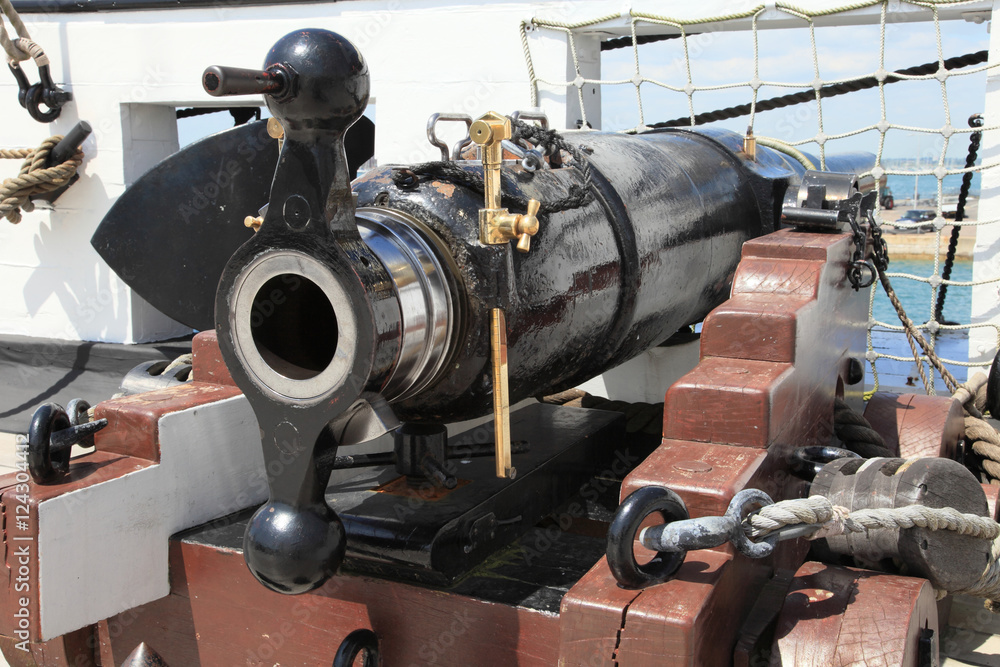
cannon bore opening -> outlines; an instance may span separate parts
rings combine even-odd
[[[250,315],[252,337],[258,353],[274,371],[285,377],[296,380],[307,380],[315,377],[325,370],[333,359],[338,343],[338,324],[333,305],[320,287],[303,275],[286,273],[268,279],[254,297]]]

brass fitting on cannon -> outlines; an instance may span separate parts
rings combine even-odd
[[[541,204],[536,200],[529,200],[526,214],[512,214],[505,208],[501,207],[501,181],[500,170],[503,154],[502,142],[512,136],[510,119],[495,112],[489,112],[473,123],[470,129],[470,139],[479,146],[484,172],[485,208],[479,211],[480,242],[485,245],[498,245],[517,238],[517,248],[520,252],[529,253],[531,237],[538,233],[539,225],[537,214]]]
[[[517,249],[524,253],[530,252],[531,239],[539,230],[538,212],[541,204],[536,200],[530,199],[525,214],[513,214],[501,206],[501,167],[503,156],[502,141],[512,138],[511,119],[496,112],[488,112],[471,125],[469,135],[472,141],[479,146],[483,166],[485,207],[479,211],[480,242],[484,245],[498,245],[517,238]],[[491,346],[495,436],[496,476],[503,478],[514,478],[517,470],[512,466],[509,422],[510,402],[509,398],[505,312],[500,307],[491,310]]]

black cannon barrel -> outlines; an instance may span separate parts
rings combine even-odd
[[[742,152],[742,136],[727,132],[662,131],[633,136],[589,131],[565,134],[568,142],[588,148],[595,199],[585,207],[546,215],[528,254],[509,252],[508,276],[497,270],[493,256],[480,251],[477,212],[483,206],[482,195],[462,186],[427,178],[416,186],[395,184],[390,167],[372,171],[354,183],[360,221],[388,216],[425,234],[450,271],[461,321],[455,321],[445,368],[421,393],[395,402],[394,409],[402,419],[462,420],[491,410],[489,311],[494,293],[511,290],[506,308],[511,400],[517,400],[574,386],[657,345],[685,325],[697,322],[727,297],[744,242],[775,229],[786,189],[797,185],[805,168],[782,154],[761,147],[754,161]],[[514,164],[505,170],[504,187],[507,192],[548,202],[565,196],[571,185],[585,185],[578,168],[527,171]],[[874,156],[853,155],[837,164],[862,171],[869,168]],[[476,162],[468,162],[465,169],[480,170]]]
[[[728,295],[744,241],[775,229],[791,187],[798,191],[804,169],[780,153],[761,147],[753,160],[742,151],[742,137],[726,132],[663,131],[630,136],[593,132],[568,133],[567,140],[588,156],[589,172],[580,165],[530,171],[515,164],[503,170],[501,190],[528,200],[569,203],[573,185],[593,195],[588,204],[544,215],[528,254],[515,253],[512,243],[480,244],[479,217],[484,195],[446,178],[394,179],[392,167],[375,170],[351,186],[342,135],[362,114],[370,92],[367,66],[361,54],[342,36],[324,30],[302,30],[285,35],[270,49],[261,72],[209,68],[205,87],[218,93],[260,92],[286,132],[264,218],[256,234],[236,251],[223,271],[216,299],[216,321],[220,351],[234,379],[254,409],[269,473],[270,497],[248,523],[243,552],[251,572],[272,590],[296,594],[315,588],[336,571],[345,553],[345,527],[325,499],[326,483],[339,446],[349,442],[346,425],[330,429],[331,421],[363,412],[369,425],[389,424],[388,406],[404,420],[442,422],[483,415],[492,408],[489,316],[496,307],[506,312],[511,401],[568,387],[600,373],[665,340],[681,326],[701,319]],[[458,168],[480,172],[483,166],[469,161]]]

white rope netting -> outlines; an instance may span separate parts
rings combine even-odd
[[[967,168],[956,166],[955,154],[965,155],[972,132],[1000,129],[1000,119],[986,118],[982,128],[967,127],[965,117],[953,120],[948,81],[985,72],[1000,63],[966,63],[949,69],[946,60],[962,54],[945,52],[942,36],[942,10],[971,4],[945,0],[869,0],[817,11],[782,2],[767,3],[734,13],[691,17],[659,15],[630,10],[574,22],[537,18],[521,23],[521,40],[529,76],[532,108],[538,106],[540,88],[561,90],[578,100],[582,126],[590,126],[583,92],[596,85],[605,90],[635,89],[636,123],[622,131],[639,132],[664,124],[652,123],[643,99],[668,93],[685,96],[689,125],[697,125],[697,116],[714,108],[695,101],[711,92],[744,90],[749,112],[744,117],[751,131],[758,121],[760,100],[793,92],[812,91],[815,133],[785,142],[796,148],[807,146],[818,154],[818,167],[825,168],[832,143],[869,132],[872,139],[867,150],[876,155],[875,167],[867,173],[877,180],[893,175],[913,177],[930,176],[937,180],[937,196],[933,203],[937,253],[933,253],[932,269],[927,276],[890,270],[889,277],[920,282],[929,286],[928,310],[908,313],[933,347],[942,333],[986,329],[993,346],[990,359],[1000,345],[1000,326],[996,321],[941,323],[934,316],[938,294],[944,284],[953,290],[1000,283],[1000,274],[971,280],[941,279],[942,255],[949,242],[947,226],[957,224],[970,230],[1000,223],[1000,219],[975,219],[956,222],[945,219],[945,177],[1000,167],[996,158]],[[878,13],[878,53],[870,68],[847,77],[823,78],[823,73],[831,69],[819,52],[816,20],[858,10]],[[722,33],[719,25],[727,22],[745,24],[752,41],[753,59],[752,76],[748,79],[703,84],[696,78],[692,52],[703,47],[691,41],[701,33]],[[892,13],[901,7],[922,9],[932,21],[937,64],[932,73],[906,74],[888,64],[887,24],[900,25]],[[776,17],[795,21],[808,33],[812,80],[788,81],[762,77],[761,41],[785,30],[761,30],[761,20]],[[935,128],[895,122],[887,111],[886,85],[905,86],[910,82],[936,84],[941,96],[926,103],[942,105],[944,124]],[[631,40],[632,75],[614,78],[588,78],[581,64],[578,40],[595,35],[624,34]],[[865,84],[879,95],[879,114],[857,114],[861,123],[844,131],[830,131],[824,121],[824,105],[830,105],[829,86]],[[537,31],[564,34],[571,60],[566,81],[538,76],[528,33]],[[929,162],[901,163],[885,156],[886,139],[894,134],[932,135],[940,148]],[[867,359],[872,367],[874,390],[879,389],[879,361],[915,361],[911,358],[873,347],[872,332],[904,334],[898,320],[883,321],[875,318],[875,305],[879,281],[870,288]],[[649,35],[673,35],[681,54],[672,79],[651,77],[644,69],[655,69],[645,41]],[[943,358],[947,367],[981,367],[984,362]],[[877,217],[882,225],[905,230],[918,225],[884,219],[879,211]],[[929,367],[926,392],[935,393],[933,368],[922,355],[919,362]],[[903,63],[903,68],[919,63]]]

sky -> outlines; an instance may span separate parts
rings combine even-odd
[[[753,74],[753,34],[742,31],[707,33],[688,37],[693,84],[707,86],[749,82]],[[879,65],[879,29],[877,25],[816,28],[820,78],[829,80],[871,75]],[[759,75],[762,81],[809,84],[815,79],[808,28],[767,30],[759,31]],[[912,127],[941,128],[946,120],[940,84],[937,80],[896,82],[885,87],[887,116],[891,122]],[[939,55],[933,22],[886,25],[886,69],[893,70],[936,61]],[[881,115],[877,88],[822,100],[824,131],[827,135],[849,131],[879,122]],[[796,141],[814,136],[818,130],[815,102],[760,113],[755,120],[755,133],[786,141]],[[686,83],[683,49],[679,39],[639,46],[640,71],[646,77],[681,87]],[[983,111],[986,72],[948,77],[947,88],[952,125],[965,128],[970,114]],[[636,126],[639,120],[634,83],[602,87],[603,130],[618,131]],[[989,48],[987,24],[978,25],[963,21],[941,21],[943,57],[948,58]],[[887,133],[884,157],[938,159],[943,143],[940,136],[892,129]],[[688,116],[687,95],[646,83],[641,86],[646,123]],[[178,126],[181,146],[233,125],[228,113],[181,120]],[[749,102],[751,88],[745,86],[727,90],[694,93],[695,113],[703,112]],[[635,69],[631,47],[602,53],[602,79],[608,80],[632,79]],[[827,142],[829,152],[877,151],[878,131]],[[967,135],[958,135],[949,143],[947,157],[963,160],[968,148]],[[800,91],[801,87],[793,88],[763,85],[759,91],[759,100]],[[712,124],[742,133],[747,128],[748,116]],[[817,146],[811,143],[801,148],[816,155]]]
[[[692,82],[699,87],[750,81],[753,75],[753,42],[751,32],[714,32],[689,37]],[[827,80],[872,75],[879,66],[879,25],[816,28],[816,39],[820,78]],[[808,29],[759,30],[759,76],[762,81],[811,84],[815,76]],[[885,87],[887,119],[896,124],[937,129],[945,125],[946,115],[939,81],[900,81]],[[886,25],[886,70],[896,70],[938,60],[936,35],[933,22]],[[846,132],[876,123],[882,118],[877,88],[822,100],[824,131],[827,135]],[[816,106],[813,102],[761,113],[755,121],[755,133],[787,141],[810,138],[818,132]],[[639,46],[640,69],[642,76],[680,87],[686,83],[683,49],[680,39]],[[950,77],[946,83],[952,126],[966,128],[969,115],[983,110],[986,72]],[[618,130],[636,125],[638,117],[634,83],[602,87],[603,129]],[[987,24],[978,25],[963,21],[941,21],[942,50],[945,59],[989,48]],[[641,87],[646,123],[651,123],[689,115],[686,95],[645,82]],[[935,161],[941,150],[942,137],[901,130],[888,130],[884,157],[933,157]],[[694,92],[695,113],[703,112],[749,102],[751,89],[746,85],[732,90]],[[602,79],[630,79],[636,72],[631,48],[603,52]],[[877,150],[878,131],[826,143],[828,151]],[[759,89],[759,100],[804,90],[764,85]],[[950,142],[947,157],[964,157],[969,141],[960,135]],[[747,128],[748,116],[714,124],[741,132]],[[815,143],[802,148],[815,153]]]

